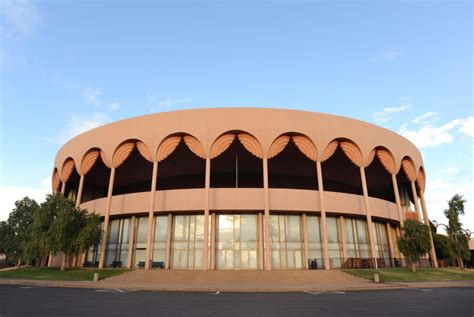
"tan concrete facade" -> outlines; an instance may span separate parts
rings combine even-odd
[[[216,226],[218,213],[254,212],[258,217],[258,268],[272,269],[272,248],[265,245],[272,240],[270,232],[270,215],[277,214],[301,215],[302,222],[301,231],[304,259],[302,268],[308,268],[308,241],[307,216],[314,214],[320,217],[321,249],[324,268],[331,268],[326,216],[339,217],[337,223],[341,258],[347,259],[346,219],[355,218],[364,219],[368,227],[368,240],[370,258],[377,259],[376,248],[377,238],[372,228],[374,219],[384,223],[384,228],[395,228],[414,213],[421,222],[421,214],[418,202],[420,196],[424,222],[429,221],[424,199],[425,176],[421,154],[413,144],[396,133],[362,121],[326,114],[289,110],[254,108],[223,108],[178,111],[137,117],[116,122],[88,131],[67,142],[57,153],[53,174],[53,191],[64,193],[74,170],[79,178],[73,195],[77,205],[104,217],[104,237],[101,250],[106,250],[110,219],[133,216],[128,245],[129,250],[127,266],[134,266],[132,253],[138,216],[147,216],[146,253],[145,269],[151,267],[155,215],[165,215],[169,218],[166,245],[166,268],[170,268],[173,222],[174,215],[196,213],[204,215],[204,246],[202,256],[202,269],[216,268]],[[254,188],[220,188],[211,186],[211,168],[213,161],[228,150],[236,139],[253,157],[260,159],[263,172],[262,186]],[[160,183],[159,172],[162,165],[182,141],[195,156],[205,161],[204,182],[202,188],[185,188],[166,190],[156,189]],[[316,189],[272,187],[269,183],[269,163],[286,149],[289,143],[293,144],[305,158],[314,164]],[[152,165],[150,172],[151,186],[145,191],[114,195],[115,180],[133,150],[138,150],[141,156]],[[330,161],[337,150],[342,151],[347,161],[357,167],[361,193],[357,194],[341,191],[325,190],[325,175],[321,166]],[[99,159],[109,168],[107,195],[83,203],[81,199],[87,183],[88,174]],[[374,161],[379,162],[389,180],[389,192],[394,198],[389,200],[374,196],[368,186],[366,171]],[[412,208],[403,209],[396,176],[403,174],[410,186],[407,194],[412,197]],[[393,242],[388,232],[390,258],[394,258]],[[99,267],[105,266],[105,252],[101,252]],[[432,251],[430,255],[436,264],[435,255]]]

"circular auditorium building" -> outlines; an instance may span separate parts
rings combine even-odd
[[[102,216],[104,234],[101,243],[75,259],[75,263],[86,266],[178,269],[247,270],[313,269],[384,267],[405,265],[395,242],[406,218],[429,222],[424,198],[425,176],[421,154],[413,144],[396,133],[362,121],[327,114],[289,110],[254,108],[221,108],[178,111],[141,116],[116,122],[85,132],[66,143],[57,153],[52,181],[53,191],[63,193],[80,207]],[[433,249],[430,253],[431,263],[437,265]]]

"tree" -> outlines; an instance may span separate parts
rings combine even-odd
[[[433,239],[435,251],[438,259],[451,260],[453,260],[455,257],[453,246],[451,239],[447,236],[440,234],[433,234]]]
[[[463,260],[468,260],[470,256],[468,244],[469,243],[467,235],[464,232],[462,228],[462,224],[459,219],[459,216],[464,215],[464,204],[466,201],[462,195],[456,194],[448,201],[448,208],[443,212],[448,219],[447,233],[451,240],[453,246],[453,250],[462,270],[464,267]]]
[[[8,263],[8,259],[14,255],[14,236],[15,236],[13,228],[9,225],[7,221],[1,221],[0,224],[0,254],[4,254],[6,257],[5,262]]]
[[[416,272],[415,262],[422,256],[430,251],[431,247],[429,232],[430,228],[426,225],[414,220],[407,219],[404,224],[403,228],[404,232],[402,236],[397,240],[397,244],[399,249],[406,257],[410,265],[413,272]]]
[[[39,210],[39,206],[36,201],[25,196],[24,198],[15,202],[15,207],[9,216],[7,222],[14,234],[11,243],[12,250],[9,251],[17,258],[19,268],[21,266],[22,260],[26,258],[26,252],[28,248],[28,244],[30,243],[30,236],[33,223],[33,215]]]
[[[59,194],[48,195],[46,200],[42,207],[46,222],[52,220],[45,235],[45,249],[49,249],[54,255],[62,251],[64,255],[60,270],[64,271],[66,266],[67,261],[70,256],[81,253],[86,250],[92,245],[99,243],[102,234],[102,230],[100,226],[100,217],[94,214],[88,214],[86,210],[82,209],[76,208],[73,202]]]

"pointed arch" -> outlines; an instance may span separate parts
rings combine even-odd
[[[421,192],[423,192],[425,191],[426,181],[426,176],[423,167],[420,167],[416,181],[418,188]]]
[[[61,174],[61,178],[62,182],[67,182],[69,179],[75,168],[75,164],[74,160],[70,157],[66,159],[62,166]]]
[[[189,135],[185,135],[183,138],[188,148],[197,156],[202,159],[205,159],[206,157],[204,149],[201,143],[198,139],[193,136]]]
[[[351,194],[362,195],[362,186],[360,173],[360,169],[363,165],[363,159],[362,154],[358,146],[351,140],[344,138],[337,138],[330,142],[326,148],[321,165],[323,182],[325,191],[350,193]]]
[[[89,150],[88,150],[82,159],[80,173],[82,175],[87,175],[90,171],[96,162],[100,155],[100,149],[94,148]]]
[[[402,160],[401,166],[407,177],[410,182],[414,182],[416,179],[416,172],[415,167],[413,161],[409,156],[405,156]]]
[[[170,136],[163,140],[162,142],[159,146],[156,153],[157,161],[160,162],[164,160],[171,154],[172,154],[181,141],[182,137],[180,136]]]
[[[107,155],[104,150],[101,149],[100,152],[100,156],[105,166],[110,169],[112,168],[112,164],[110,160],[108,159]]]
[[[340,145],[345,155],[349,158],[352,163],[359,167],[363,167],[364,166],[363,161],[363,157],[359,147],[352,141],[350,140],[345,139],[340,141]]]
[[[114,152],[112,161],[113,167],[118,168],[129,156],[135,147],[135,140],[128,140],[123,142],[118,146]]]
[[[213,159],[217,157],[227,150],[234,140],[236,135],[232,133],[228,133],[223,135],[222,135],[214,141],[214,142],[211,148],[211,153],[210,158]]]
[[[263,157],[263,151],[262,147],[257,139],[253,136],[247,133],[240,133],[237,135],[240,142],[245,148],[250,153],[258,158],[262,159]]]
[[[194,188],[203,188],[205,185],[205,161],[206,155],[200,141],[195,137],[184,132],[178,132],[166,137],[159,146],[157,152],[158,168],[156,182],[156,191],[175,189]]]
[[[60,190],[61,181],[59,175],[58,169],[56,168],[55,167],[53,172],[52,179],[52,189],[53,193],[59,192]]]
[[[312,141],[308,136],[299,133],[291,132],[287,132],[274,140],[270,147],[268,157],[268,179],[270,188],[283,188],[302,189],[317,190],[318,188],[316,173],[316,162],[318,158],[318,152],[316,147]]]
[[[303,135],[294,135],[296,136],[292,136],[292,139],[295,144],[300,151],[309,159],[315,162],[318,158],[318,153],[315,145],[314,144],[307,136]]]
[[[391,174],[391,175],[396,174],[396,165],[394,157],[392,153],[387,148],[383,147],[377,147],[375,150],[378,158],[383,166],[387,172]]]
[[[146,159],[148,161],[152,163],[153,163],[153,158],[150,151],[144,142],[140,141],[137,141],[136,144],[138,150],[142,157]]]
[[[252,135],[246,131],[236,130],[231,130],[223,133],[215,140],[211,147],[210,157],[212,161],[210,165],[210,184],[211,188],[259,188],[263,187],[263,166],[262,162],[263,154],[263,149],[259,141]]]
[[[337,140],[333,140],[327,145],[320,159],[321,162],[323,162],[330,158],[335,152],[337,149],[339,145],[339,143]]]
[[[270,159],[276,156],[282,151],[284,150],[291,138],[287,135],[282,135],[273,141],[268,152],[268,154],[267,158]]]

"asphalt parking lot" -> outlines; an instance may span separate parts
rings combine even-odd
[[[237,293],[215,292],[209,293],[128,291],[117,289],[91,289],[46,287],[19,285],[0,285],[0,317],[19,316],[74,316],[97,315],[124,316],[365,316],[376,315],[399,316],[474,316],[474,288],[460,288],[404,289],[392,290],[341,292],[328,291],[281,293]]]

